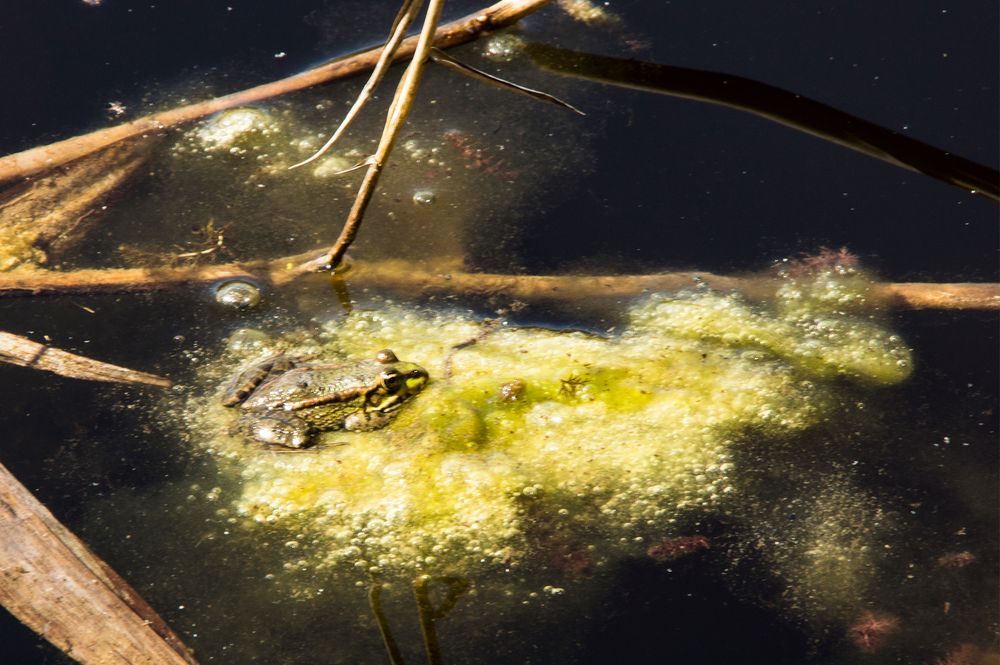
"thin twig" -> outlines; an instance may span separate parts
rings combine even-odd
[[[457,60],[438,48],[433,48],[431,52],[431,59],[436,63],[456,72],[482,82],[543,102],[556,105],[574,112],[585,117],[586,113],[565,101],[553,95],[521,85],[506,80]]]
[[[634,298],[649,292],[670,292],[702,285],[722,291],[735,291],[753,300],[771,297],[782,282],[770,275],[750,275],[734,276],[695,271],[681,271],[650,274],[602,275],[509,275],[467,272],[454,263],[417,265],[410,261],[390,260],[369,262],[353,260],[342,277],[348,284],[384,290],[406,296],[457,295],[468,297],[492,297],[526,301],[584,301],[597,298],[616,299]],[[206,285],[233,279],[245,279],[283,286],[307,274],[302,268],[309,257],[318,256],[313,252],[267,261],[206,266],[122,269],[86,269],[71,271],[25,270],[0,274],[0,297],[144,292],[196,285]],[[1000,284],[987,282],[945,283],[903,283],[883,282],[871,284],[869,294],[874,304],[901,310],[939,309],[944,310],[1000,310]]]
[[[382,170],[413,103],[433,41],[444,0],[429,0],[424,24],[411,61],[396,91],[378,147],[372,158],[347,219],[338,238],[322,261],[322,269],[329,270],[336,268],[356,236],[362,222],[365,210],[370,202]]]
[[[355,102],[338,127],[325,144],[310,157],[288,168],[293,169],[309,163],[317,159],[329,150],[340,137],[363,107],[367,104],[373,92],[381,82],[406,33],[422,4],[422,0],[404,0],[390,30],[390,36],[383,48],[372,73]]]
[[[68,162],[129,138],[158,133],[167,128],[186,123],[222,110],[252,103],[316,85],[353,76],[372,69],[378,61],[382,48],[377,47],[320,66],[290,77],[203,102],[180,107],[143,117],[130,122],[10,155],[0,158],[0,182],[31,175]],[[481,34],[507,26],[548,4],[552,0],[504,0],[441,27],[435,37],[435,46],[447,48],[471,41]],[[412,55],[418,39],[412,37],[404,40],[393,61],[403,61]]]

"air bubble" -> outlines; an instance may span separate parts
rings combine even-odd
[[[432,190],[418,190],[413,195],[412,199],[414,204],[424,206],[433,204],[436,200],[436,196]]]
[[[215,299],[218,304],[238,310],[253,308],[261,302],[261,296],[259,288],[253,284],[240,280],[232,280],[224,283],[217,288],[215,294]]]
[[[513,60],[523,48],[524,43],[522,39],[516,35],[506,34],[495,36],[488,40],[483,51],[483,56],[494,62],[509,62]]]

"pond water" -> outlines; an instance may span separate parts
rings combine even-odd
[[[458,600],[433,623],[444,663],[998,663],[1000,484],[997,454],[998,323],[995,311],[888,311],[864,295],[870,280],[922,282],[997,281],[998,208],[987,198],[739,110],[546,73],[530,60],[526,44],[541,43],[581,52],[721,72],[783,88],[993,169],[998,165],[998,15],[994,2],[941,3],[895,11],[865,3],[764,3],[566,2],[551,5],[506,32],[449,51],[464,62],[567,100],[587,113],[584,117],[432,67],[351,254],[366,263],[401,259],[400,280],[411,270],[580,275],[624,275],[672,270],[763,274],[777,295],[760,301],[691,282],[682,292],[611,298],[402,293],[346,275],[340,284],[309,277],[281,287],[259,284],[262,302],[246,310],[218,304],[214,284],[147,293],[0,299],[0,330],[175,380],[172,390],[108,387],[0,365],[0,461],[152,604],[205,663],[388,663],[368,594],[374,584],[405,663],[424,662],[419,579],[437,608],[451,589]],[[274,80],[379,41],[392,19],[395,3],[306,0],[297,3],[76,1],[14,4],[0,12],[4,124],[0,125],[0,154],[7,154],[170,107]],[[364,83],[356,78],[228,112],[166,132],[138,176],[107,203],[87,237],[55,260],[59,268],[139,266],[164,256],[200,253],[205,263],[282,257],[320,247],[335,237],[361,175],[335,175],[372,151],[399,70],[330,155],[298,170],[285,168],[320,146]],[[368,358],[385,346],[430,370],[431,383],[378,432],[317,432],[317,447],[296,453],[265,449],[228,433],[235,415],[218,401],[230,377],[249,361],[281,351],[338,362]],[[0,619],[2,663],[64,663],[68,659],[4,613]],[[448,2],[446,21],[475,10],[476,3]]]

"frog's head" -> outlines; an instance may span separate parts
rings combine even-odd
[[[427,371],[414,363],[402,362],[398,360],[393,352],[389,350],[384,350],[377,353],[376,360],[384,366],[377,378],[377,390],[369,396],[369,404],[372,410],[382,412],[396,408],[408,399],[422,390],[426,384],[429,378]]]

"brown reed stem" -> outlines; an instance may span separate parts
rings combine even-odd
[[[83,665],[102,665],[110,663],[130,663],[138,665],[198,665],[179,637],[140,595],[60,522],[4,466],[0,465],[0,585],[0,604],[27,626]]]
[[[71,378],[109,382],[150,385],[165,388],[171,387],[171,383],[168,379],[155,375],[110,364],[39,343],[24,337],[5,332],[0,332],[0,362],[50,372]]]

